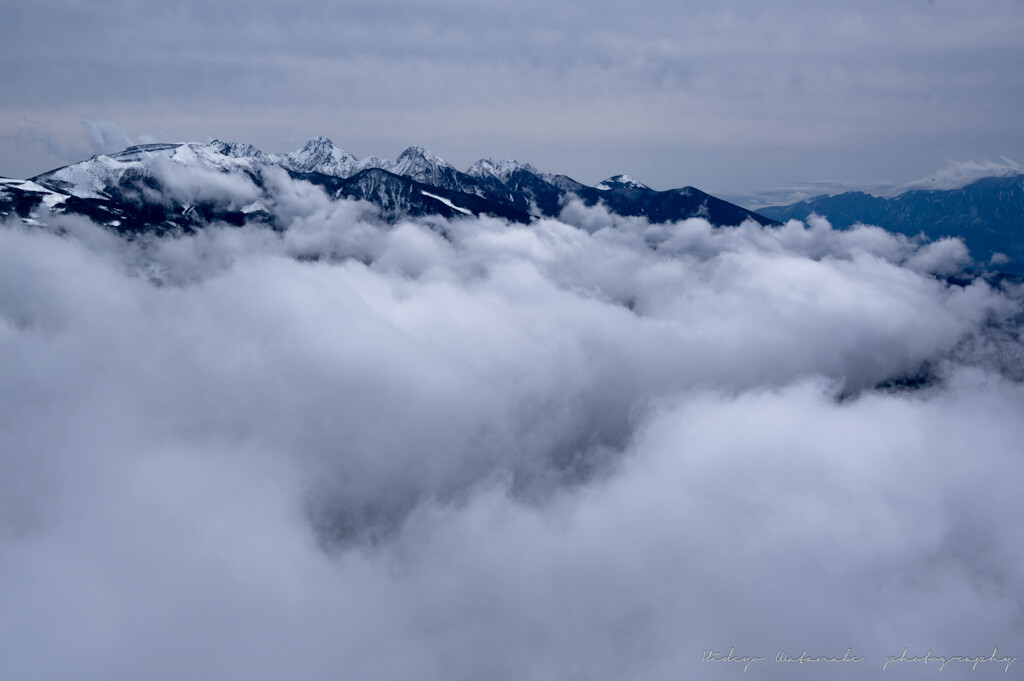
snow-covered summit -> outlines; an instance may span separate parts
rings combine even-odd
[[[450,164],[421,146],[410,146],[401,153],[396,160],[385,169],[398,175],[409,177],[420,182],[437,184],[446,176],[450,176],[458,171]]]
[[[437,156],[422,146],[410,146],[403,151],[396,160],[395,165],[396,171],[401,171],[407,169],[430,167],[435,166],[452,168],[451,164]],[[396,174],[403,174],[405,173],[399,172]]]
[[[320,136],[309,140],[299,151],[269,156],[269,160],[291,171],[307,173],[312,172],[343,178],[349,177],[367,169],[376,168],[424,182],[437,181],[442,175],[456,171],[453,166],[421,146],[412,146],[404,150],[396,160],[383,159],[373,156],[361,159],[338,147],[327,137]]]
[[[218,146],[216,143],[204,144],[190,143],[177,146],[169,156],[172,161],[181,165],[200,167],[207,170],[233,171],[242,170],[252,170],[260,163],[264,163],[268,160],[261,152],[250,145],[234,145],[221,142]],[[247,154],[245,147],[250,147],[256,154]],[[223,148],[235,153],[224,153]]]
[[[620,188],[649,189],[651,188],[637,181],[628,175],[620,174],[607,179],[595,186],[596,189],[607,191],[611,189]]]
[[[213,150],[222,155],[237,158],[255,158],[263,160],[268,160],[265,154],[259,149],[253,145],[246,143],[241,143],[225,142],[219,139],[215,139],[207,145]]]
[[[335,146],[329,138],[322,136],[318,136],[310,140],[298,151],[270,156],[271,161],[293,172],[312,173],[312,172],[341,177],[346,177],[358,171],[359,160],[348,152]]]
[[[80,198],[93,199],[108,198],[107,189],[118,184],[126,177],[152,176],[159,173],[160,168],[169,161],[178,165],[225,172],[252,171],[257,165],[268,162],[268,157],[251,145],[241,144],[231,144],[215,140],[211,143],[161,144],[137,145],[109,155],[101,154],[81,162],[53,170],[31,179],[69,192]]]
[[[505,183],[512,174],[520,170],[524,170],[539,176],[540,174],[533,166],[528,163],[521,163],[513,159],[498,160],[497,161],[492,158],[480,159],[467,169],[466,174],[471,176],[480,178],[487,177],[494,177]]]

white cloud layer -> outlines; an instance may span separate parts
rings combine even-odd
[[[212,227],[194,236],[126,241],[78,218],[55,218],[48,229],[0,226],[0,652],[0,678],[359,679],[731,678],[737,670],[699,663],[707,648],[765,655],[756,678],[784,673],[773,660],[777,649],[841,656],[850,645],[866,661],[834,672],[836,678],[875,678],[885,657],[915,650],[949,654],[1021,653],[1022,498],[1024,422],[1020,289],[945,283],[967,255],[957,240],[922,245],[869,226],[836,232],[824,221],[715,229],[700,219],[659,226],[571,203],[561,217],[519,227],[490,218],[381,224],[367,204],[330,201],[319,189],[280,175],[269,179],[274,210],[288,230]],[[203,185],[204,191],[241,201],[249,188]],[[900,669],[902,678],[923,678],[930,670]],[[182,192],[201,185],[179,177]]]

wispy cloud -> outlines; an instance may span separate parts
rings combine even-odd
[[[906,183],[897,183],[889,181],[879,181],[868,183],[860,183],[848,181],[811,181],[758,192],[723,195],[729,200],[752,209],[777,205],[788,205],[822,195],[830,196],[847,192],[863,192],[878,196],[890,197],[912,190],[946,190],[959,189],[985,177],[1002,177],[1024,174],[1024,166],[1004,156],[998,161],[949,161],[931,176]]]
[[[96,118],[82,118],[82,124],[84,135],[94,155],[118,151],[137,143],[129,135],[125,127],[113,121]]]
[[[998,161],[985,160],[981,162],[971,161],[958,161],[950,160],[932,176],[907,183],[901,189],[905,191],[915,189],[955,189],[960,188],[984,177],[1000,177],[1012,175],[1024,174],[1024,166],[1004,156]]]

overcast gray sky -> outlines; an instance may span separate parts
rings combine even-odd
[[[812,181],[905,182],[928,176],[950,161],[1024,160],[1024,4],[1019,0],[866,2],[571,2],[451,0],[375,0],[371,2],[183,0],[176,2],[38,0],[4,3],[0,25],[0,176],[26,177],[134,141],[203,141],[213,137],[254,143],[269,153],[290,150],[321,133],[356,155],[394,156],[409,144],[422,144],[463,169],[481,156],[512,157],[591,183],[624,171],[659,189],[691,184],[716,193],[734,194]]]

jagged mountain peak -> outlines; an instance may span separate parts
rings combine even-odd
[[[339,151],[349,156],[349,154],[335,145],[331,139],[325,136],[317,136],[307,141],[299,151],[301,152],[327,154]]]
[[[332,140],[325,136],[319,135],[308,140],[301,149],[307,150],[320,149],[327,149],[334,148],[335,146]]]
[[[630,176],[625,174],[621,174],[610,177],[594,187],[601,190],[608,190],[617,188],[650,189],[647,185],[639,182]]]
[[[398,158],[411,157],[420,157],[433,159],[437,158],[434,154],[424,147],[419,145],[411,145],[405,149],[399,154]]]
[[[298,151],[277,155],[271,158],[284,167],[295,172],[314,173],[344,177],[351,175],[355,170],[359,160],[348,152],[335,146],[331,140],[324,136],[318,136],[309,140]]]
[[[407,147],[396,159],[396,166],[400,166],[404,163],[414,163],[420,165],[426,165],[452,168],[451,164],[434,154],[424,147],[416,145]]]
[[[393,163],[381,165],[386,169],[396,174],[406,176],[421,182],[433,184],[448,184],[451,177],[458,172],[451,164],[437,156],[422,146],[410,146],[403,151]]]
[[[235,158],[261,158],[265,156],[263,152],[252,144],[232,142],[226,142],[219,139],[214,139],[206,146],[223,155]]]
[[[522,163],[513,159],[496,160],[492,158],[485,158],[477,161],[467,170],[467,174],[474,177],[494,177],[504,182],[515,172],[521,170],[527,171],[539,176],[542,175],[533,166],[528,163]]]

